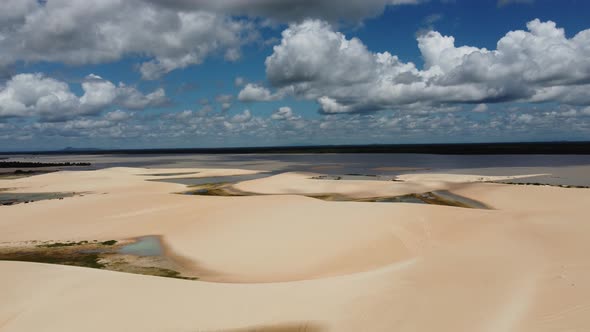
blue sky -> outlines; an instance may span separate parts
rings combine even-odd
[[[587,16],[590,2],[578,0],[454,0],[354,0],[222,1],[172,0],[99,0],[91,4],[81,0],[6,0],[0,6],[0,150],[60,149],[66,146],[112,148],[256,146],[282,145],[573,140],[590,140],[590,35]]]

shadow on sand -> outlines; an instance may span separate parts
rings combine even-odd
[[[300,322],[296,323],[288,323],[273,325],[258,326],[242,328],[230,329],[218,330],[206,331],[209,332],[319,332],[325,330],[318,325],[314,323],[306,322]]]

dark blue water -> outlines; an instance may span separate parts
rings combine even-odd
[[[540,173],[553,173],[552,177],[543,177],[534,181],[558,184],[569,184],[590,185],[590,174],[572,175],[563,171],[565,167],[590,165],[590,155],[443,155],[421,154],[265,154],[219,155],[188,154],[166,155],[147,154],[145,155],[100,155],[36,156],[33,161],[87,161],[92,163],[91,168],[102,168],[119,166],[157,168],[234,168],[256,170],[277,173],[292,171],[299,171],[333,175],[357,174],[390,176],[408,172],[406,171],[383,170],[383,167],[400,167],[417,168],[416,172],[439,172],[462,173],[481,175],[510,175]]]
[[[215,168],[238,168],[265,171],[271,175],[290,171],[315,173],[340,176],[344,179],[355,179],[346,174],[357,174],[358,179],[368,176],[378,175],[377,180],[387,179],[393,176],[410,172],[434,172],[481,175],[500,175],[549,174],[544,176],[512,181],[513,182],[533,182],[556,185],[573,185],[590,186],[590,172],[571,172],[572,167],[590,165],[590,155],[439,155],[417,154],[288,154],[282,155],[259,155],[177,155],[172,161],[168,155],[165,159],[153,160],[144,160],[151,165],[142,165],[150,167],[192,167]],[[216,178],[210,182],[235,182],[248,180]],[[413,168],[413,170],[393,170],[383,169],[390,167]],[[189,183],[198,184],[209,183],[201,179]],[[269,174],[253,176],[252,179]]]

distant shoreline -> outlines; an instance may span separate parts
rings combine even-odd
[[[386,153],[399,154],[403,153],[416,154],[478,155],[523,154],[527,155],[536,154],[590,154],[590,142],[512,142],[510,143],[471,143],[461,144],[457,143],[449,144],[386,144],[364,145],[332,145],[247,147],[207,148],[169,148],[147,149],[73,149],[49,151],[18,151],[0,152],[1,155],[70,155],[89,154],[93,155],[108,154],[291,154],[314,153]]]
[[[5,168],[35,168],[58,167],[75,167],[73,166],[84,167],[91,166],[91,163],[85,162],[38,162],[16,161],[8,161],[0,160],[0,169]]]

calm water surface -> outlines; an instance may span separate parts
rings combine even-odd
[[[136,242],[126,245],[122,247],[118,250],[118,253],[139,256],[159,256],[163,254],[163,250],[162,245],[158,236],[145,236],[137,239]]]
[[[93,155],[27,156],[27,161],[74,161],[90,161],[93,169],[111,167],[182,168],[190,167],[199,168],[235,168],[266,171],[274,174],[291,171],[299,171],[333,175],[359,174],[369,175],[393,176],[410,171],[389,170],[383,168],[392,167],[416,168],[410,172],[438,172],[483,175],[510,175],[547,173],[551,175],[534,178],[530,181],[553,184],[590,185],[590,168],[584,170],[584,166],[590,167],[590,155],[443,155],[421,154],[268,154],[222,155],[185,154],[169,155],[145,154],[147,155]]]

